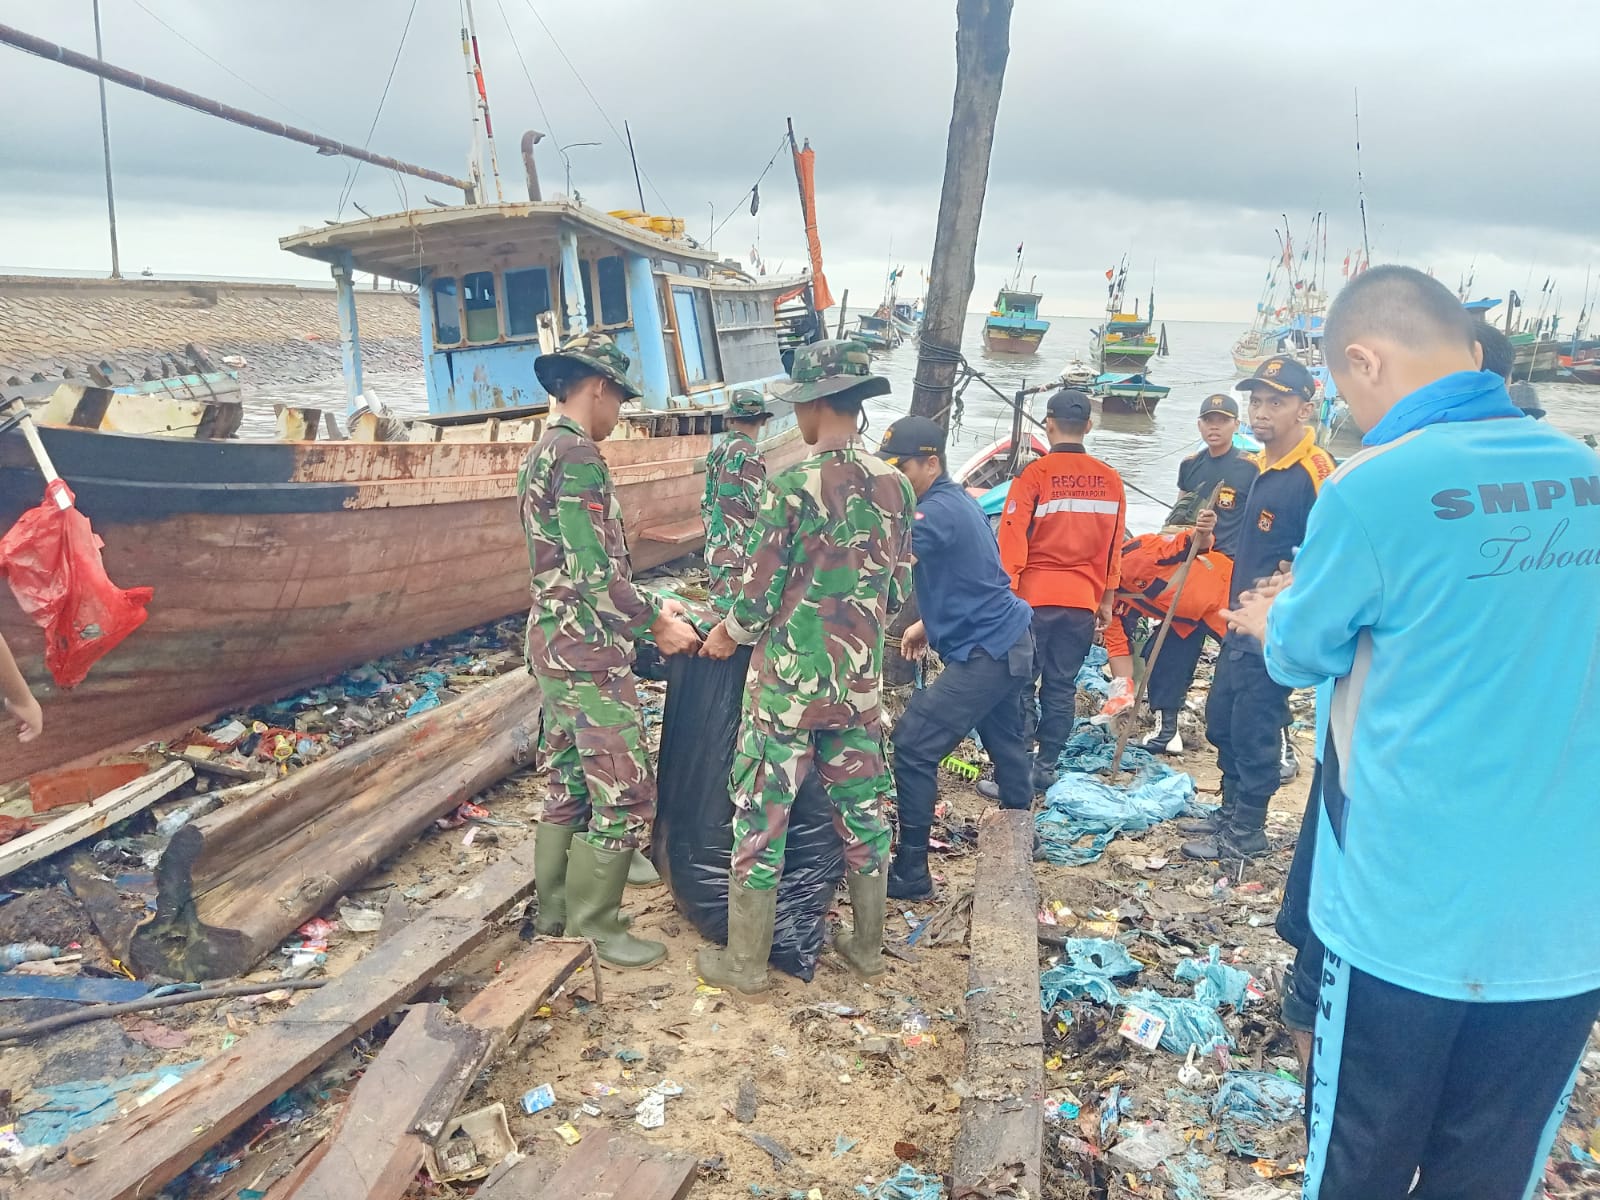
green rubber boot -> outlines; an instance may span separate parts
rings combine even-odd
[[[597,956],[604,962],[623,969],[649,966],[666,956],[666,946],[661,943],[632,937],[619,911],[633,850],[601,850],[586,836],[578,836],[570,844],[566,882],[568,915],[567,936],[590,938],[595,943]]]
[[[627,880],[627,887],[645,887],[661,883],[661,877],[648,856],[641,850],[636,849],[632,853]]]
[[[776,888],[757,890],[733,883],[729,889],[728,947],[706,947],[696,956],[699,975],[707,984],[736,990],[744,994],[754,994],[766,991],[770,986],[767,964],[773,942],[777,893]]]
[[[847,875],[847,887],[853,915],[853,930],[849,933],[841,933],[835,939],[835,949],[855,973],[864,977],[876,976],[887,970],[882,951],[886,911],[888,871],[881,868],[877,873],[852,872]]]
[[[533,923],[534,931],[543,936],[559,936],[563,933],[567,919],[566,884],[568,853],[574,838],[585,826],[570,826],[540,821],[535,830],[535,883],[537,899],[537,913]]]

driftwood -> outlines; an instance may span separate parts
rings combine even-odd
[[[1038,939],[1038,891],[1032,865],[1033,823],[1029,811],[989,811],[981,821],[974,884],[969,982],[966,1010],[968,1030],[964,1076],[972,1089],[962,1103],[952,1163],[956,1195],[1007,1179],[1021,1184],[1027,1195],[1040,1196],[1043,1125],[1043,1032],[1039,998]]]
[[[115,789],[82,808],[53,820],[43,826],[0,846],[0,878],[61,851],[143,810],[192,778],[193,770],[186,764],[172,763]]]
[[[534,839],[526,838],[454,896],[441,900],[323,989],[313,993],[282,1018],[246,1036],[137,1111],[69,1139],[64,1158],[30,1178],[29,1200],[134,1200],[151,1197],[277,1097],[309,1076],[319,1065],[371,1027],[490,935],[492,920],[533,889]]]
[[[358,1196],[371,1200],[397,1200],[406,1193],[423,1163],[426,1149],[446,1125],[479,1072],[505,1050],[527,1018],[588,960],[596,992],[600,984],[590,941],[540,939],[456,1014],[438,1004],[414,1007],[359,1081],[331,1133],[271,1194],[272,1200],[293,1196],[301,1200],[338,1200]]]
[[[697,1161],[693,1155],[670,1152],[607,1129],[588,1133],[557,1171],[546,1158],[530,1158],[514,1166],[501,1178],[478,1190],[478,1200],[527,1200],[533,1196],[564,1200],[684,1200],[697,1180]]]
[[[382,860],[415,839],[433,821],[529,761],[537,740],[538,707],[535,679],[517,671],[327,757],[247,799],[191,821],[174,835],[157,867],[157,913],[134,932],[129,956],[141,974],[157,973],[180,979],[222,978],[246,972],[297,927],[371,872]]]

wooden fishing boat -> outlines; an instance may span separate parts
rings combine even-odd
[[[1028,435],[1014,461],[1012,453],[1013,439],[1009,437],[998,440],[975,454],[952,473],[953,479],[970,492],[981,493],[1008,481],[1026,464],[1048,452],[1049,448],[1043,439],[1036,434]]]
[[[1042,296],[1036,292],[1002,288],[982,327],[982,336],[985,349],[993,353],[1020,354],[1035,354],[1051,324],[1037,315]]]
[[[899,345],[903,339],[901,334],[891,318],[884,315],[881,310],[876,314],[858,316],[853,336],[857,339],[874,348],[891,349]]]
[[[119,434],[97,428],[43,427],[43,442],[102,539],[107,572],[119,585],[154,587],[149,620],[68,692],[55,688],[43,670],[41,636],[12,605],[0,605],[0,628],[44,704],[46,732],[35,742],[12,745],[0,761],[0,778],[11,779],[174,732],[227,710],[270,699],[379,655],[522,610],[527,606],[527,560],[518,517],[516,474],[549,413],[531,362],[563,332],[603,329],[628,353],[641,395],[601,448],[617,483],[633,566],[643,570],[698,546],[704,459],[720,435],[730,389],[739,384],[779,393],[787,382],[780,349],[779,307],[801,295],[815,330],[816,299],[826,297],[818,252],[810,276],[753,279],[691,242],[563,200],[542,201],[530,176],[531,201],[414,210],[304,231],[280,240],[284,249],[332,264],[342,333],[351,440],[317,440],[318,416],[299,424],[305,440],[278,442]],[[419,288],[429,417],[407,425],[371,411],[364,397],[352,277],[355,270],[412,284]],[[0,438],[0,521],[7,526],[42,497],[41,479],[19,437]],[[805,453],[791,411],[777,397],[763,446],[771,470],[782,470]]]
[[[1112,372],[1100,375],[1089,389],[1090,394],[1100,399],[1105,412],[1151,414],[1162,399],[1168,395],[1171,388],[1151,383],[1142,373],[1124,374]]]

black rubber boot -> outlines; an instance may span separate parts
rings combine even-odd
[[[888,895],[898,900],[925,900],[933,898],[936,890],[928,868],[929,840],[930,830],[926,828],[902,827],[900,842],[895,851],[889,873]]]
[[[1267,808],[1267,803],[1252,804],[1242,801],[1235,806],[1228,822],[1219,835],[1224,853],[1224,857],[1229,859],[1252,858],[1266,853],[1270,847],[1264,831]]]
[[[1058,746],[1048,750],[1042,746],[1034,761],[1032,772],[1032,781],[1034,789],[1037,793],[1044,793],[1059,780],[1056,765],[1059,761],[1062,748]]]
[[[986,779],[978,782],[975,789],[980,796],[986,799],[998,801],[1000,795],[998,782]]]
[[[1174,824],[1177,831],[1187,836],[1203,838],[1215,836],[1220,830],[1232,807],[1228,790],[1224,784],[1221,804],[1212,815],[1201,818],[1179,821]]]
[[[1178,714],[1176,710],[1159,710],[1156,715],[1160,718],[1158,728],[1141,743],[1143,749],[1153,754],[1182,754],[1184,747],[1178,727]]]

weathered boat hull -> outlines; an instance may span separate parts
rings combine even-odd
[[[1039,348],[1046,330],[1010,329],[985,324],[982,334],[984,349],[992,353],[1000,353],[1024,355],[1035,354]]]
[[[54,686],[43,668],[41,633],[10,603],[0,604],[0,628],[45,708],[45,733],[33,743],[13,743],[0,760],[0,779],[8,780],[172,733],[226,710],[274,698],[360,662],[526,609],[528,569],[515,492],[517,472],[530,446],[525,441],[416,443],[195,441],[44,428],[43,442],[103,541],[107,573],[118,585],[154,587],[147,623],[93,667],[86,682],[67,692]],[[704,460],[712,438],[704,434],[611,439],[601,446],[617,484],[635,570],[657,565],[695,549]],[[0,529],[42,498],[41,478],[19,437],[0,438]],[[800,458],[805,448],[792,425],[768,443],[769,466],[779,470]]]

